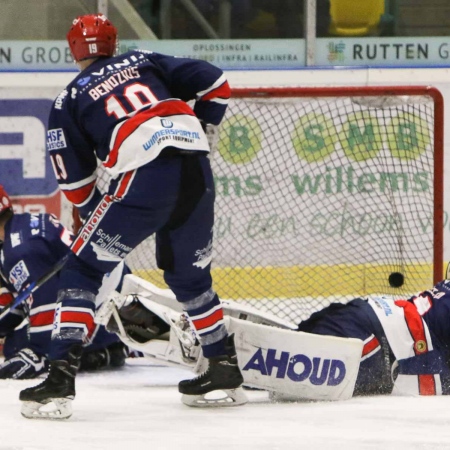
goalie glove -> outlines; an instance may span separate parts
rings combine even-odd
[[[127,297],[124,305],[119,308],[119,315],[127,335],[137,342],[142,343],[158,337],[170,330],[170,326],[154,313],[146,308],[139,300],[138,296],[131,295]],[[119,333],[119,327],[113,315],[106,326],[107,331],[114,333]]]
[[[29,348],[26,348],[21,350],[16,354],[1,364],[0,365],[0,379],[30,379],[35,378],[46,371],[48,366],[48,362],[46,358],[42,356],[38,356],[34,351]]]

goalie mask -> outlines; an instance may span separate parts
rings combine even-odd
[[[13,209],[12,208],[12,203],[9,196],[2,185],[0,185],[0,215],[2,215],[5,211]]]
[[[92,14],[77,17],[74,21],[67,35],[67,40],[73,57],[76,62],[92,58],[96,58],[102,56],[114,56],[117,46],[117,30],[111,22],[102,14]]]

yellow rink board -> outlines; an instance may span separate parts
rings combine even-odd
[[[270,267],[238,267],[214,268],[212,272],[214,288],[222,298],[241,299],[247,298],[256,299],[307,297],[356,296],[379,293],[397,295],[404,293],[412,293],[432,287],[432,265],[427,263],[411,265],[403,268],[402,272],[405,277],[405,284],[400,288],[393,288],[389,286],[388,277],[392,270],[392,266],[382,265],[354,265]],[[161,271],[152,269],[147,271],[143,270],[134,271],[135,274],[150,281],[159,287],[166,288]]]

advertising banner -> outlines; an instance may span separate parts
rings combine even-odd
[[[181,57],[191,57],[205,60],[226,70],[283,69],[298,69],[306,66],[306,44],[304,39],[234,39],[230,40],[120,40],[118,52],[123,53],[129,50],[138,48]],[[350,38],[333,37],[315,39],[315,60],[314,65],[323,67],[344,66],[385,67],[416,66],[448,66],[450,62],[450,37],[388,37],[366,38],[362,37]],[[66,40],[46,41],[27,41],[0,41],[0,72],[13,70],[30,71],[76,71]]]
[[[305,42],[301,39],[271,39],[262,39],[260,40],[168,40],[164,41],[154,40],[121,40],[119,46],[119,52],[123,53],[129,50],[138,48],[181,57],[190,57],[205,60],[224,69],[265,69],[269,68],[286,69],[298,68],[304,66],[305,56]],[[66,40],[57,41],[0,41],[0,71],[17,70],[33,70],[70,71],[76,70]]]
[[[62,200],[46,148],[47,119],[54,97],[59,89],[54,89],[42,89],[38,91],[30,89],[14,89],[12,97],[8,98],[0,98],[0,182],[11,196],[15,205],[16,211],[34,213],[49,212],[61,217],[63,212],[62,207]]]
[[[387,66],[391,67],[402,66],[444,66],[450,64],[450,37],[408,37],[396,38],[392,37],[372,38],[326,38],[318,39],[316,45],[316,66]]]

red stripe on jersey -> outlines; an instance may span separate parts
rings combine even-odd
[[[429,351],[428,346],[427,339],[422,319],[414,304],[405,300],[399,300],[394,303],[400,307],[404,308],[405,320],[414,342],[414,351],[416,355]],[[418,375],[419,383],[419,391],[420,395],[436,395],[436,389],[435,380],[433,375]]]
[[[90,238],[91,235],[99,224],[102,218],[113,201],[112,197],[106,194],[98,205],[95,211],[89,216],[89,220],[83,227],[79,232],[70,249],[76,254],[79,252]]]
[[[76,205],[80,205],[88,199],[94,189],[95,189],[96,182],[95,180],[77,189],[71,190],[63,190],[65,195],[70,202]]]
[[[200,332],[202,330],[211,326],[212,326],[223,318],[223,310],[219,309],[208,316],[200,319],[194,320],[193,321],[196,330]]]
[[[12,302],[14,298],[14,297],[11,293],[7,292],[8,293],[4,293],[0,294],[0,306],[5,306]]]
[[[419,391],[420,395],[436,395],[436,389],[435,380],[433,375],[420,375],[418,376],[419,380]]]
[[[427,340],[423,323],[422,319],[415,306],[415,305],[405,300],[398,300],[394,302],[398,306],[404,308],[405,320],[412,337],[414,341],[414,350],[416,355],[428,351],[428,347]]]
[[[35,314],[30,316],[30,326],[33,327],[43,326],[52,324],[54,319],[54,310],[48,310],[50,311],[46,311]]]
[[[122,177],[121,181],[120,181],[115,193],[114,194],[115,197],[122,198],[123,196],[126,192],[132,179],[134,176],[136,171],[134,170],[132,171],[126,172]]]
[[[214,89],[203,96],[201,98],[202,101],[209,100],[216,98],[229,99],[231,94],[231,90],[229,85],[227,81],[225,81],[222,85],[215,89]]]
[[[177,115],[190,115],[195,116],[195,114],[189,105],[180,100],[168,100],[159,103],[146,110],[139,112],[122,123],[116,136],[114,142],[114,144],[106,160],[103,164],[106,167],[111,168],[116,164],[119,150],[124,141],[141,125],[147,121],[157,116],[162,117]]]
[[[378,347],[380,347],[380,345],[378,339],[375,337],[374,337],[364,345],[362,352],[362,357],[365,356],[373,351]]]

